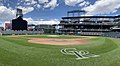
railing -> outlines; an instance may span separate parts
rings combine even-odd
[[[116,23],[61,23],[59,24],[66,25],[116,25]]]
[[[71,30],[84,31],[112,31],[109,29],[76,29],[68,28],[64,28],[62,29],[58,29],[61,30]]]
[[[98,32],[82,32],[79,34],[84,35],[95,35],[99,36],[103,34],[104,33]]]
[[[63,21],[59,24],[61,24],[65,25],[63,24],[67,25],[65,24],[70,25],[68,24],[75,25],[81,24],[88,25],[116,25],[118,23],[114,22],[104,22],[100,23],[90,22],[84,22],[80,21],[82,22],[77,21],[79,22],[74,21],[76,22],[68,21]]]

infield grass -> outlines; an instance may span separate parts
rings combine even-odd
[[[76,36],[53,36],[55,37],[44,35],[37,36],[39,35],[35,36],[24,36],[16,37],[1,36],[0,39],[0,66],[120,66],[120,39],[115,39],[102,37],[92,38]],[[81,38],[85,38],[91,43],[89,44],[80,45],[64,46],[52,45],[36,44],[27,42],[27,40],[30,38],[57,38],[61,39],[64,38],[68,39]],[[90,52],[101,56],[98,57],[85,59],[79,60],[75,60],[76,56],[66,55],[63,54],[59,51],[64,48],[76,48],[78,51],[82,50],[86,50]]]

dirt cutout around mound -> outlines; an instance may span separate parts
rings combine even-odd
[[[62,39],[48,38],[32,38],[28,40],[28,42],[40,44],[44,44],[55,45],[70,45],[83,44],[88,44],[89,42],[85,39],[78,38],[76,39]]]

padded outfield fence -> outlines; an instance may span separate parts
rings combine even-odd
[[[30,35],[39,34],[43,34],[45,32],[41,31],[0,31],[0,35]]]
[[[120,32],[109,32],[105,33],[97,32],[84,32],[80,33],[79,35],[84,36],[90,36],[90,35],[94,36],[98,36],[109,37],[116,38],[120,38]],[[11,31],[0,31],[0,35],[2,36],[3,35],[33,35],[40,34],[44,34],[44,32],[42,31],[15,31],[9,30]],[[77,35],[79,34],[69,34],[70,35]],[[65,35],[69,35],[67,34],[65,34]]]

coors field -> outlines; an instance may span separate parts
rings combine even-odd
[[[120,66],[120,1],[118,0],[0,0],[0,66]]]

